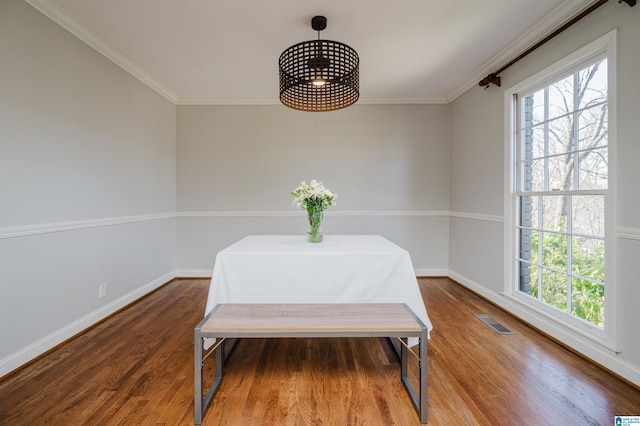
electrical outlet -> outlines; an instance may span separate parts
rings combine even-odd
[[[105,297],[107,293],[107,283],[103,283],[99,285],[99,297],[100,299]]]

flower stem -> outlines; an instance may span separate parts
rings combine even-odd
[[[309,239],[310,242],[318,243],[322,241],[323,237],[322,232],[322,228],[323,210],[315,208],[307,208],[308,213],[310,226]]]

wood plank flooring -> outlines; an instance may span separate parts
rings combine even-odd
[[[418,280],[433,327],[429,350],[429,425],[614,425],[614,415],[640,415],[640,391],[567,350],[446,278]],[[209,280],[178,279],[19,371],[0,379],[0,425],[193,425],[193,328],[203,317]],[[227,364],[223,384],[202,424],[214,425],[418,425],[418,418],[400,382],[398,361],[386,339],[249,339],[240,341]],[[486,312],[514,331],[515,335],[498,335],[474,316]],[[206,362],[212,373],[215,360],[211,356]]]

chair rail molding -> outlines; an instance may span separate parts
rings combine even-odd
[[[59,222],[42,224],[29,225],[0,228],[0,239],[12,238],[67,231],[116,225],[137,222],[175,218],[175,213],[160,213],[115,217],[84,220]]]
[[[640,240],[640,228],[620,227],[618,227],[618,238],[624,239],[639,240]]]
[[[503,223],[504,221],[503,216],[476,213],[455,211],[448,212],[451,217],[470,219],[475,220],[494,222]]]
[[[304,211],[299,209],[288,211],[184,211],[176,213],[176,217],[272,217],[295,216],[305,216],[308,214]],[[326,210],[323,215],[330,216],[344,216],[348,217],[369,216],[423,216],[446,217],[451,213],[447,211],[346,211]]]

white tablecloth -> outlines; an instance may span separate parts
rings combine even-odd
[[[424,305],[410,257],[407,251],[378,235],[325,235],[322,243],[308,243],[306,236],[297,235],[248,236],[217,253],[210,285],[205,316],[219,303],[406,303],[431,331],[432,327]]]

